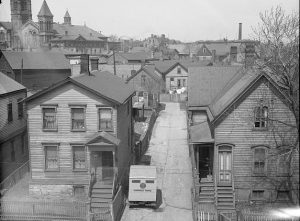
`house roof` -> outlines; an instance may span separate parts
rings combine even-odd
[[[0,21],[0,25],[1,25],[7,30],[11,30],[12,28],[12,24],[13,23],[9,22]]]
[[[98,132],[93,135],[88,141],[86,144],[89,145],[107,145],[112,144],[118,146],[120,143],[120,139],[119,139],[113,135],[107,132],[103,131],[102,132]]]
[[[143,71],[145,72],[151,77],[155,80],[158,81],[162,80],[161,79],[155,72],[155,67],[152,63],[151,65],[146,65],[142,67],[134,74],[129,77],[126,81],[128,82],[136,76],[141,72]]]
[[[192,67],[188,69],[189,71],[188,86],[189,84],[188,91],[188,106],[206,106],[210,104],[218,93],[230,80],[233,76],[237,74],[238,70],[242,68],[238,66],[207,66],[203,67]]]
[[[107,37],[98,32],[92,29],[85,25],[75,25],[63,24],[53,23],[53,29],[57,32],[56,34],[61,37],[63,36],[76,36],[78,37],[80,35],[86,39],[89,40],[91,37],[91,39],[100,38],[105,38]],[[67,31],[67,35],[66,34]],[[57,39],[56,37],[55,39]]]
[[[0,96],[8,93],[20,90],[27,89],[24,86],[12,79],[6,75],[4,73],[0,72]]]
[[[64,18],[71,18],[70,14],[69,14],[68,10],[67,10],[64,16]]]
[[[127,84],[120,78],[106,71],[95,71],[89,74],[83,74],[73,77],[69,77],[64,80],[57,83],[33,95],[26,100],[29,101],[44,94],[56,89],[56,88],[61,86],[69,82],[74,84],[91,92],[112,102],[119,104],[123,103],[134,94],[133,87]]]
[[[214,140],[212,136],[211,131],[210,129],[207,121],[204,121],[200,123],[195,125],[190,126],[190,138],[189,142],[192,143],[210,143],[214,142]]]
[[[69,59],[68,61],[63,53],[47,52],[25,52],[7,51],[3,51],[3,54],[9,63],[13,70],[22,68],[22,58],[23,60],[23,69],[49,69],[53,70],[62,69],[70,69]]]
[[[50,10],[45,0],[44,0],[40,10],[38,14],[38,16],[46,16],[53,17],[53,15]]]
[[[118,53],[127,60],[146,60],[151,59],[151,52],[139,51],[141,52],[127,53]]]
[[[212,56],[212,54],[210,50],[206,47],[207,46],[203,44],[200,48],[197,53],[197,56]],[[207,50],[204,50],[205,49]]]

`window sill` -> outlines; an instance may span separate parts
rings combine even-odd
[[[86,132],[86,129],[71,129],[71,132]]]
[[[252,131],[268,131],[268,127],[254,127],[253,126]]]
[[[43,171],[48,172],[60,172],[60,170],[58,169],[46,169]]]
[[[45,129],[44,127],[43,132],[58,132],[58,129]]]
[[[88,172],[88,169],[87,168],[83,169],[74,169],[73,167],[73,172]]]

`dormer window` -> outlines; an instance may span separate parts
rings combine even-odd
[[[267,128],[268,122],[268,107],[266,106],[259,106],[254,109],[254,127],[257,128]]]

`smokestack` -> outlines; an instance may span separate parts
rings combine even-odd
[[[239,23],[239,29],[238,40],[242,40],[242,23]]]

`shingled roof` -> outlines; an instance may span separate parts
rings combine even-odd
[[[65,56],[63,53],[47,52],[25,52],[7,51],[3,51],[3,54],[12,68],[13,69],[21,69],[22,67],[22,59],[23,61],[23,69],[48,69],[55,70],[70,69],[70,65],[69,61]]]
[[[12,79],[6,75],[4,73],[0,72],[0,96],[12,92],[20,90],[22,90],[27,89],[24,86]]]
[[[38,18],[40,16],[44,16],[53,17],[53,15],[50,10],[45,0],[44,0],[40,10],[38,14]]]
[[[121,104],[123,103],[134,94],[133,87],[127,84],[120,78],[106,71],[96,71],[89,74],[83,74],[73,77],[69,77],[64,80],[57,83],[33,95],[26,100],[29,101],[49,92],[67,83],[72,83],[80,87],[92,92],[93,94],[97,95],[117,104]]]
[[[189,71],[188,86],[189,84],[188,91],[188,106],[206,106],[210,105],[213,100],[216,96],[226,85],[237,73],[242,67],[236,66],[206,66],[204,67],[192,67],[188,69]]]

